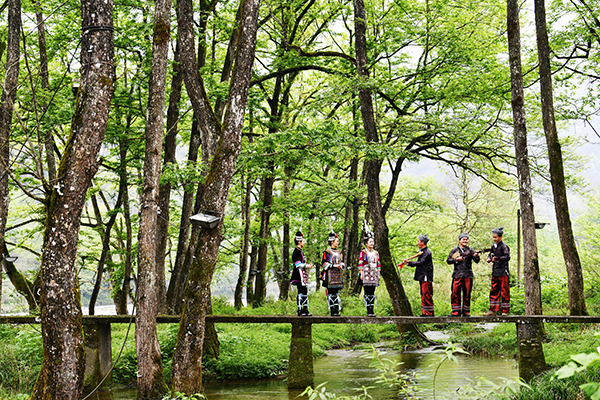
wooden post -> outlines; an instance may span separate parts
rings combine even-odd
[[[314,382],[313,356],[312,351],[312,324],[300,322],[292,322],[292,334],[290,348],[290,355],[289,359],[287,383],[289,389],[304,389],[309,386],[313,386]]]
[[[543,323],[534,323],[516,322],[517,331],[518,351],[518,356],[519,376],[526,382],[530,381],[534,376],[540,374],[548,369],[546,364],[545,357],[542,346],[542,340],[544,333]]]
[[[110,323],[99,323],[97,324],[84,324],[84,336],[86,360],[84,379],[84,393],[88,394],[95,388],[110,371],[112,364],[111,337],[111,327]],[[104,380],[102,386],[106,386],[112,382],[111,375]]]

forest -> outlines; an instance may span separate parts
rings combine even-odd
[[[138,399],[201,393],[206,375],[240,380],[244,374],[218,372],[219,340],[224,328],[206,322],[205,315],[223,313],[296,314],[296,288],[290,285],[295,232],[301,231],[306,239],[304,255],[316,267],[308,280],[312,314],[329,314],[321,280],[321,258],[331,231],[338,235],[345,264],[341,314],[364,313],[358,266],[366,226],[371,228],[381,261],[378,315],[420,315],[420,294],[410,268],[398,269],[400,262],[418,252],[417,236],[428,233],[435,268],[434,297],[436,315],[450,314],[451,268],[445,260],[461,232],[469,233],[472,248],[490,247],[492,230],[502,226],[511,252],[511,315],[596,315],[600,309],[598,262],[600,193],[588,179],[598,167],[600,80],[600,2],[596,0],[508,1],[422,0],[338,1],[223,0],[131,2],[5,0],[0,9],[0,240],[1,244],[0,314],[36,314],[42,326],[35,332],[0,324],[0,337],[18,350],[20,338],[26,338],[35,366],[19,384],[13,384],[0,366],[0,398],[83,399],[84,351],[83,314],[135,314],[135,336],[129,353],[134,373],[126,384],[136,383]],[[487,311],[490,268],[474,266],[473,314]],[[178,326],[158,327],[156,317],[163,314],[182,316]],[[568,354],[552,355],[546,351],[549,368],[568,363]],[[219,223],[209,229],[193,222],[196,215],[213,217]],[[415,331],[399,326],[397,334],[405,340]],[[593,337],[594,325],[582,326],[583,338]],[[571,352],[594,351],[594,340]]]

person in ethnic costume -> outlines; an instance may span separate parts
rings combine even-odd
[[[490,310],[483,316],[495,316],[497,312],[501,310],[503,315],[508,315],[510,308],[509,266],[510,254],[510,248],[502,241],[504,228],[492,229],[492,236],[494,243],[491,249],[487,262],[493,264],[490,295]],[[500,300],[501,296],[502,302]]]
[[[414,279],[420,283],[420,289],[422,308],[422,317],[429,316],[434,316],[433,289],[433,269],[432,254],[430,250],[427,246],[429,240],[428,235],[419,234],[418,239],[419,255],[416,261],[403,260],[403,264],[408,266],[415,267]]]
[[[379,285],[381,264],[378,252],[374,250],[374,235],[369,230],[365,221],[364,226],[365,234],[364,241],[366,248],[361,251],[359,255],[359,274],[364,290],[364,300],[367,312],[367,316],[371,317],[375,317],[374,308],[376,305],[375,289]]]
[[[326,292],[328,300],[328,304],[331,316],[340,316],[341,302],[338,291],[343,288],[343,271],[345,266],[342,260],[341,252],[338,250],[339,244],[339,238],[332,230],[328,237],[329,248],[323,253],[322,262],[322,274],[323,286],[327,288]]]
[[[297,300],[298,316],[311,316],[308,309],[309,304],[308,297],[308,269],[312,268],[314,265],[306,263],[306,260],[302,250],[305,244],[305,240],[301,231],[297,231],[294,239],[296,247],[292,254],[292,258],[293,270],[290,282],[292,285],[296,285],[298,291]]]
[[[461,233],[458,238],[460,244],[450,252],[446,263],[454,265],[451,300],[452,312],[449,316],[461,316],[470,317],[470,304],[473,279],[472,262],[480,263],[480,255],[468,246],[469,236],[467,233]],[[461,304],[461,296],[462,298],[462,307]]]

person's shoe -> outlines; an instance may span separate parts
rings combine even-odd
[[[460,317],[460,315],[458,314],[452,314],[452,313],[447,316],[449,317]]]
[[[504,313],[503,311],[502,316],[508,316],[509,314],[508,313]]]
[[[303,312],[299,315],[302,316],[312,316],[312,314],[307,311],[305,312]]]
[[[482,315],[486,317],[496,316],[496,312],[491,310],[490,310],[486,313]]]
[[[461,316],[466,317],[470,317],[470,314],[468,313],[463,313],[463,315]]]

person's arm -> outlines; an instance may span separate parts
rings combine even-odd
[[[453,257],[456,252],[458,252],[458,250],[453,249],[449,254],[448,258],[447,259],[447,264],[455,264],[458,260],[456,259],[461,258],[462,261],[462,258],[460,256],[456,258]]]
[[[332,265],[329,261],[328,253],[326,250],[323,254],[322,261],[322,266],[323,270],[325,270],[329,269]]]

